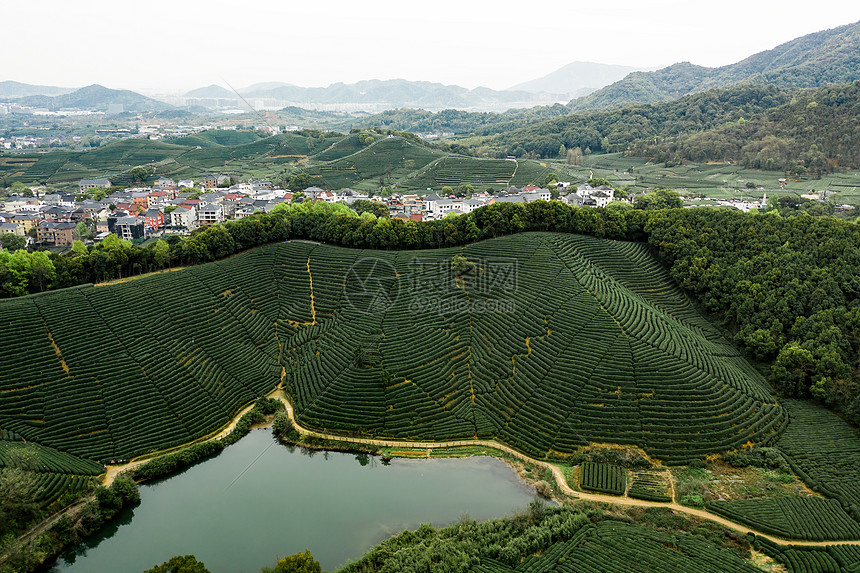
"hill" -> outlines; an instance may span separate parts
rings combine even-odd
[[[69,109],[108,112],[157,112],[170,110],[174,107],[128,90],[113,90],[97,84],[93,84],[66,94],[51,96],[31,96],[18,99],[16,103],[27,106],[54,110]]]
[[[195,89],[184,94],[184,97],[193,98],[227,98],[236,99],[237,97],[233,91],[218,85],[213,84],[208,86]]]
[[[247,131],[215,131],[176,139],[172,142],[137,139],[126,139],[88,151],[58,151],[7,156],[0,156],[0,176],[11,180],[46,183],[77,182],[80,178],[95,177],[107,177],[117,184],[131,184],[131,180],[123,181],[122,174],[135,166],[151,166],[157,168],[159,177],[190,178],[199,177],[212,170],[243,177],[269,177],[283,173],[283,165],[304,158],[315,150],[323,149],[344,136],[339,135],[320,138],[308,138],[300,134],[286,133],[264,138]]]
[[[171,139],[170,143],[182,145],[208,147],[219,146],[237,146],[255,142],[264,137],[256,131],[250,130],[208,130],[200,133],[178,138]]]
[[[744,121],[727,122],[709,129],[692,133],[681,132],[656,142],[652,139],[640,139],[632,148],[633,154],[654,157],[659,161],[731,161],[748,168],[786,171],[799,176],[810,174],[819,176],[841,167],[860,168],[860,150],[856,144],[855,135],[860,127],[860,81],[851,84],[807,91],[793,97],[790,101],[752,116],[747,116]]]
[[[489,125],[477,131],[478,137],[458,141],[460,145],[474,149],[489,147],[501,155],[522,155],[533,153],[541,157],[557,157],[561,146],[607,152],[626,151],[639,141],[698,132],[733,122],[745,121],[751,117],[789,102],[792,96],[791,92],[770,86],[743,85],[723,90],[710,90],[689,95],[676,100],[651,104],[632,105],[619,109],[575,113],[540,121],[534,121],[514,129],[504,124]]]
[[[509,88],[510,91],[525,91],[533,93],[538,93],[542,92],[571,94],[575,97],[583,96],[622,79],[630,73],[641,70],[633,67],[576,61],[570,63],[555,71],[540,78],[521,83]]]
[[[714,88],[724,88],[744,82],[760,85],[772,84],[784,88],[799,88],[822,87],[852,82],[860,79],[860,22],[807,35],[785,43],[773,49],[755,54],[737,63],[717,68],[699,67],[688,62],[680,63],[652,72],[635,72],[612,84],[587,96],[570,101],[569,107],[575,111],[610,108],[633,103],[652,103],[677,98],[687,94]]]
[[[0,82],[0,98],[16,98],[39,95],[48,96],[54,96],[72,92],[74,88],[65,88],[53,86],[34,85],[8,80]]]
[[[530,161],[511,162],[454,155],[429,146],[413,135],[389,136],[373,132],[374,142],[366,146],[360,143],[357,134],[316,133],[313,137],[301,132],[287,133],[261,138],[256,132],[215,130],[166,141],[126,139],[88,151],[58,151],[0,156],[0,179],[29,183],[71,183],[89,177],[106,177],[118,184],[132,184],[125,174],[135,166],[148,166],[156,169],[159,176],[178,178],[196,178],[213,171],[243,178],[253,177],[280,180],[299,168],[318,178],[317,184],[335,190],[349,187],[377,191],[381,186],[396,184],[402,189],[423,191],[439,182],[456,186],[469,182],[476,186],[505,187],[510,184],[524,185],[541,181],[549,168]],[[441,157],[449,157],[444,166],[435,164]]]
[[[476,243],[463,248],[426,251],[370,251],[294,242],[269,245],[218,262],[104,287],[87,286],[0,302],[0,322],[17,325],[5,332],[0,360],[0,427],[35,443],[88,459],[127,457],[196,440],[226,423],[242,406],[281,383],[294,401],[297,418],[303,425],[370,436],[435,439],[493,437],[534,456],[565,455],[593,441],[638,445],[657,458],[678,463],[752,442],[767,443],[777,437],[787,419],[761,378],[691,305],[643,245],[564,234],[528,233]],[[129,314],[127,308],[148,309]]]
[[[374,189],[378,188],[381,182],[388,184],[408,178],[414,170],[436,160],[442,156],[441,152],[399,137],[384,138],[373,143],[367,147],[358,146],[358,150],[350,154],[351,150],[356,149],[357,136],[353,135],[336,143],[334,147],[324,150],[318,157],[332,160],[309,167],[307,171],[322,178],[320,183],[333,189],[348,187],[362,187],[361,182],[367,182]]]
[[[511,109],[502,113],[486,112],[473,112],[451,109],[434,112],[422,109],[403,108],[384,111],[364,118],[355,118],[342,122],[342,127],[347,128],[359,127],[370,128],[377,127],[424,134],[438,134],[449,132],[460,136],[489,129],[501,130],[521,127],[525,124],[570,114],[570,109],[560,104],[549,106],[540,106],[524,109]]]

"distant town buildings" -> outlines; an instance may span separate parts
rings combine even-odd
[[[466,197],[429,191],[425,196],[395,193],[388,197],[375,197],[349,188],[333,191],[314,186],[304,189],[299,199],[292,191],[280,188],[270,180],[258,179],[247,182],[235,182],[223,174],[209,173],[196,182],[190,179],[175,181],[168,177],[160,177],[152,187],[125,188],[100,199],[88,198],[94,188],[111,188],[111,181],[105,178],[80,180],[78,197],[65,192],[35,193],[33,197],[13,196],[0,203],[0,233],[12,233],[38,245],[68,247],[78,238],[79,223],[84,223],[89,232],[85,235],[103,239],[110,232],[123,239],[138,242],[167,233],[188,234],[199,228],[251,216],[255,213],[268,212],[282,204],[298,201],[354,204],[371,199],[385,204],[390,218],[405,221],[435,220],[454,215],[469,214],[481,207],[505,202],[526,204],[538,201],[556,201],[579,207],[605,207],[615,200],[615,189],[606,185],[594,187],[587,184],[573,185],[568,182],[557,182],[554,190],[533,185],[520,188],[512,186],[495,193],[477,192]],[[707,204],[733,207],[745,211],[765,208],[764,201],[713,200]],[[811,199],[823,200],[824,194],[816,193]]]

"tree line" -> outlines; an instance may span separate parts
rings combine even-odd
[[[770,366],[769,379],[784,396],[818,399],[841,412],[855,424],[860,423],[860,353],[860,226],[830,217],[813,217],[802,211],[793,216],[782,216],[778,210],[755,216],[734,211],[694,209],[653,212],[645,226],[648,242],[682,288],[694,293],[707,312],[719,317],[734,336],[734,340],[749,356]]]

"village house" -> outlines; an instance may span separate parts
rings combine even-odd
[[[111,186],[111,182],[107,179],[84,179],[79,182],[79,189],[81,193],[85,193],[90,189],[99,187],[106,188]]]
[[[21,225],[26,235],[31,229],[35,229],[36,225],[42,218],[40,214],[35,212],[19,211],[6,217],[7,221]]]
[[[223,222],[224,220],[224,216],[222,208],[220,204],[208,204],[206,205],[200,206],[197,212],[197,220],[202,225],[210,225]]]
[[[146,230],[148,232],[153,232],[162,229],[165,223],[163,211],[156,208],[150,208],[145,212],[144,219]]]
[[[571,193],[562,197],[562,202],[568,205],[582,207],[585,197],[576,193]]]
[[[131,201],[135,209],[139,210],[142,212],[149,208],[151,190],[147,189],[148,190],[136,190],[132,191],[131,197]]]
[[[107,222],[109,231],[124,240],[136,240],[145,238],[145,230],[144,221],[134,216],[126,216],[122,217],[109,217]]]
[[[36,198],[28,198],[17,195],[13,195],[5,200],[3,203],[5,209],[12,212],[16,212],[26,208],[27,207],[31,207],[38,206],[39,202]]]
[[[525,203],[526,201],[524,196],[520,194],[515,195],[500,195],[495,198],[496,203],[506,202],[517,203]]]
[[[218,181],[218,176],[212,174],[208,174],[203,177],[203,187],[207,189],[213,189],[217,187]]]
[[[7,234],[12,234],[20,237],[24,237],[25,233],[23,228],[20,224],[9,222],[0,223],[0,235]]]
[[[186,207],[181,207],[181,206],[170,213],[170,225],[175,229],[190,229],[194,228],[197,218],[196,208],[194,206]]]
[[[470,198],[462,201],[462,209],[464,213],[470,213],[474,211],[474,210],[487,204],[486,202],[479,199]]]
[[[41,221],[36,228],[37,235],[36,240],[39,243],[60,246],[70,246],[74,240],[74,234],[76,225],[71,223],[59,223],[51,221]]]
[[[600,188],[599,189],[591,193],[590,197],[595,201],[595,206],[600,207],[604,207],[610,203],[613,200],[614,192],[610,187],[608,191]]]
[[[154,205],[163,205],[172,199],[171,194],[164,190],[160,189],[154,189],[149,193],[148,200],[148,204],[150,207]]]
[[[274,190],[274,186],[271,181],[267,180],[254,180],[250,182],[251,190],[253,192],[270,190]]]
[[[256,209],[253,205],[247,206],[248,205],[241,207],[237,208],[233,215],[236,220],[242,219],[251,215],[255,213]]]

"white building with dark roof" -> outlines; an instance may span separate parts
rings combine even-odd
[[[98,187],[106,188],[111,186],[111,182],[107,179],[84,179],[79,182],[79,188],[80,192],[85,192],[90,189]]]

